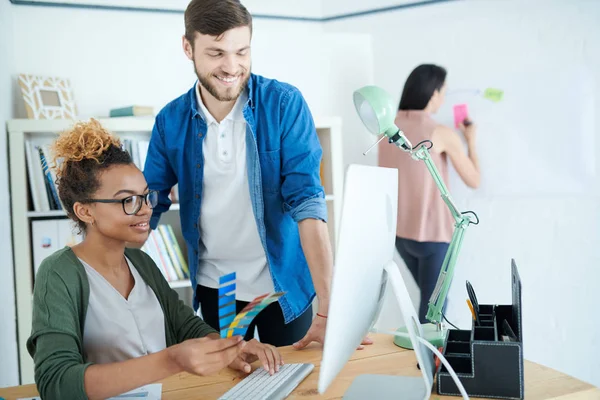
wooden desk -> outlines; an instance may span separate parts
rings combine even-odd
[[[325,394],[321,397],[317,391],[319,368],[322,353],[319,345],[312,345],[307,349],[298,352],[290,347],[280,348],[286,363],[315,363],[315,369],[295,390],[287,399],[340,399],[355,377],[364,373],[389,374],[411,376],[419,376],[420,372],[416,367],[416,358],[413,352],[394,346],[390,335],[372,335],[375,344],[355,353]],[[567,400],[600,399],[600,389],[559,372],[532,362],[525,361],[525,399],[530,400],[552,399],[557,400]],[[163,400],[215,400],[242,379],[235,371],[225,370],[217,375],[209,377],[198,377],[185,373],[179,374],[163,380]],[[39,395],[34,385],[26,385],[17,387],[0,389],[0,397],[10,400]],[[434,390],[431,400],[455,400],[460,397],[438,396]]]

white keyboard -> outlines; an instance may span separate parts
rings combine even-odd
[[[286,398],[310,373],[314,368],[313,364],[302,363],[298,364],[285,364],[272,376],[261,367],[258,368],[218,399],[220,400],[281,400]]]

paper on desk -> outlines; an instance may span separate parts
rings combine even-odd
[[[39,397],[30,397],[28,398],[20,398],[16,400],[41,400],[41,398]]]
[[[129,399],[136,400],[140,399],[153,400],[161,400],[162,388],[162,384],[149,384],[132,390],[117,396],[109,398],[108,400],[122,400]]]

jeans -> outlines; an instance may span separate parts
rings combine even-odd
[[[449,244],[441,242],[420,242],[408,239],[396,237],[396,247],[398,251],[416,282],[420,290],[420,304],[418,314],[421,323],[427,323],[426,316],[428,309],[428,303],[436,284]]]

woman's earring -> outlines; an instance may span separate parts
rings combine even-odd
[[[96,221],[91,221],[91,225],[94,226],[95,222]]]

